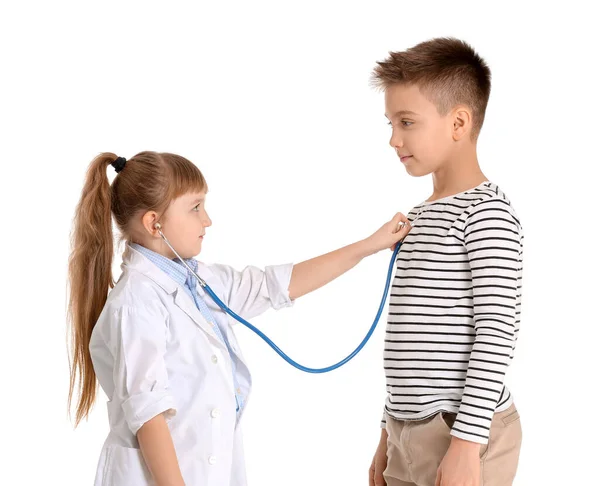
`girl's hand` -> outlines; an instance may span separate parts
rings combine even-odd
[[[393,251],[397,243],[403,239],[409,232],[412,227],[408,219],[401,213],[397,213],[391,220],[387,222],[378,230],[365,240],[372,252],[372,253],[376,253],[385,248],[389,248]]]

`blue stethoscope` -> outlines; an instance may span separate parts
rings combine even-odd
[[[286,354],[269,338],[262,332],[250,323],[235,313],[224,304],[205,281],[184,261],[172,246],[162,232],[158,222],[155,226],[163,239],[178,258],[184,265],[196,278],[204,290],[223,311],[254,332],[260,337],[278,354],[291,365],[300,370],[309,373],[323,373],[335,370],[345,364],[358,354],[365,345],[372,335],[381,316],[390,285],[392,273],[398,252],[400,251],[401,242],[397,243],[390,261],[384,290],[377,314],[368,332],[360,344],[352,353],[342,360],[335,364],[324,368],[310,368],[302,365],[293,360]]]

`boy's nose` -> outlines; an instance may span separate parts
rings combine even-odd
[[[400,137],[395,134],[392,134],[391,139],[390,137],[389,143],[392,148],[399,148],[403,147],[403,142]]]

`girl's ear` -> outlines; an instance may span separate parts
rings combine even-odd
[[[162,227],[158,221],[159,218],[158,215],[155,211],[149,211],[144,214],[142,218],[142,222],[143,226],[148,233],[153,236],[156,236],[156,231]]]

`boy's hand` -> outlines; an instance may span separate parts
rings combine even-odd
[[[389,248],[393,251],[397,243],[407,235],[411,228],[409,220],[401,213],[397,213],[391,220],[387,222],[378,230],[365,240],[372,252],[372,253],[376,253],[383,249]]]
[[[480,486],[480,444],[463,440],[453,437],[450,446],[437,471],[435,486]]]
[[[369,469],[368,477],[369,481],[369,486],[387,486],[383,476],[383,472],[387,466],[387,433],[384,428],[382,430],[381,438],[372,461],[372,463]]]

